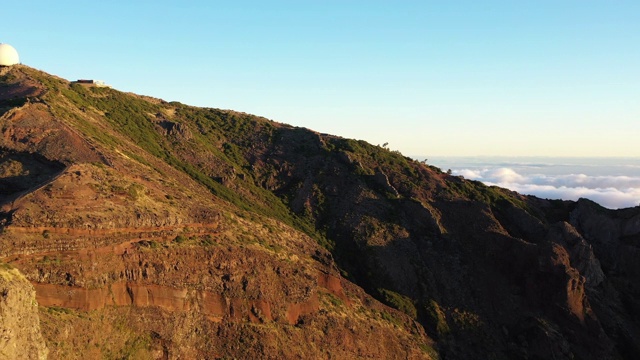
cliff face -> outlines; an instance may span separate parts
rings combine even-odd
[[[447,175],[436,169],[367,143],[292,129],[283,131],[262,149],[252,149],[247,153],[253,168],[265,178],[264,185],[286,200],[296,213],[309,219],[333,241],[333,253],[338,264],[352,280],[383,301],[413,315],[437,339],[441,355],[448,358],[473,358],[480,354],[498,358],[635,358],[640,352],[637,315],[636,266],[639,208],[609,211],[585,199],[577,202],[547,201]]]
[[[19,271],[0,262],[0,359],[47,359],[48,350],[41,333],[34,288]]]
[[[242,113],[191,107],[102,88],[85,88],[20,65],[0,77],[0,224],[2,228],[0,256],[22,271],[35,287],[44,336],[54,358],[89,356],[153,358],[301,358],[536,358],[633,359],[640,353],[637,252],[640,236],[640,208],[610,211],[586,200],[571,202],[542,200],[452,176],[379,146],[293,127]]]

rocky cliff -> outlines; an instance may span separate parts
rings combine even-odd
[[[436,168],[372,144],[316,132],[233,111],[192,107],[103,88],[83,87],[24,66],[15,66],[0,77],[0,256],[24,273],[35,287],[43,333],[52,358],[106,357],[111,358],[355,358],[634,359],[640,352],[637,249],[640,236],[640,208],[611,211],[589,201],[568,202],[540,199],[448,175]]]
[[[0,359],[46,359],[48,352],[45,342],[41,333],[39,317],[34,288],[18,270],[0,262]]]

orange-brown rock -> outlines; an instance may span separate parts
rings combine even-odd
[[[4,263],[0,263],[0,359],[47,359],[48,350],[42,335],[40,325],[33,287],[29,283],[20,272]]]

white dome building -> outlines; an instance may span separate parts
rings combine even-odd
[[[15,48],[8,44],[0,43],[0,66],[11,66],[19,63],[19,58],[18,53]]]

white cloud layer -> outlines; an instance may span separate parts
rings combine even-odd
[[[640,202],[640,176],[617,176],[613,175],[593,176],[582,174],[552,175],[536,174],[522,174],[510,167],[498,167],[496,168],[472,169],[461,169],[453,170],[454,174],[463,176],[468,179],[481,181],[488,185],[495,185],[522,193],[550,199],[576,200],[580,198],[587,198],[596,202],[605,207],[614,209],[638,206]]]

